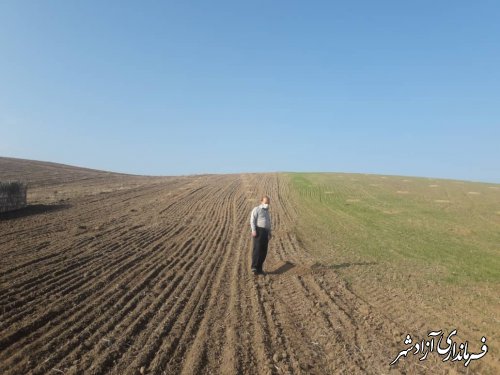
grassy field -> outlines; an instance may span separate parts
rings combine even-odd
[[[430,330],[441,329],[447,333],[457,328],[461,340],[477,344],[484,334],[490,341],[490,350],[480,373],[497,373],[500,351],[494,343],[500,330],[500,188],[498,184],[411,177],[332,173],[288,173],[294,198],[301,208],[297,217],[295,230],[305,249],[318,259],[318,266],[332,268],[346,281],[353,292],[372,306],[381,309],[389,319],[404,327],[406,333],[423,338]]]
[[[298,223],[304,228],[301,232],[304,241],[305,234],[316,233],[329,240],[314,247],[314,238],[309,238],[313,243],[310,250],[332,265],[353,262],[373,262],[396,265],[403,271],[407,268],[417,269],[422,276],[440,282],[459,284],[474,282],[500,282],[500,185],[460,181],[405,177],[352,174],[320,173],[289,173],[298,200],[306,207],[305,214]]]

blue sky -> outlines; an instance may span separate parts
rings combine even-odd
[[[334,171],[426,176],[500,182],[500,1],[239,1],[12,1],[0,2],[0,155],[51,161],[121,172],[159,175],[283,171]]]

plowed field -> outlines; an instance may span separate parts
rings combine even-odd
[[[401,349],[405,332],[384,314],[383,304],[375,306],[358,297],[332,268],[319,266],[295,238],[294,227],[300,207],[291,199],[287,179],[281,174],[240,174],[167,177],[144,177],[124,175],[3,158],[1,162],[0,179],[24,177],[30,184],[30,208],[0,217],[0,374],[103,374],[205,374],[326,374],[389,373],[389,363]],[[249,215],[263,193],[270,194],[274,234],[264,268],[266,275],[255,277],[250,272],[251,250]],[[401,360],[395,372],[422,373],[436,369],[441,373],[458,368],[431,356],[424,362]]]

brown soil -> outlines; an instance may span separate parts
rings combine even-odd
[[[443,365],[434,353],[425,362],[403,359],[395,368],[388,365],[402,348],[405,332],[386,315],[383,294],[374,305],[357,296],[332,268],[319,266],[297,240],[293,230],[298,208],[291,199],[286,181],[280,174],[242,174],[169,177],[144,177],[109,173],[0,157],[0,179],[24,177],[30,183],[31,207],[0,217],[0,374],[102,374],[204,374],[338,374],[426,373],[435,369],[440,373],[454,373],[457,366]],[[263,193],[271,195],[274,234],[264,268],[268,275],[255,277],[250,272],[251,239],[248,214]]]

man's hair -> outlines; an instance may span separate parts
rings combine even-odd
[[[267,195],[262,195],[261,199],[261,203],[264,199],[265,198],[267,198],[270,202],[270,197]]]

